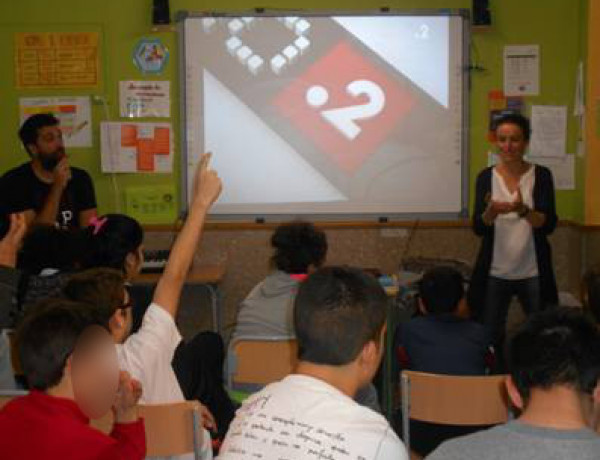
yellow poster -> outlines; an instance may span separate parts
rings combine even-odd
[[[52,88],[95,87],[99,82],[99,32],[46,32],[44,33],[19,33],[15,34],[16,86],[20,88]]]

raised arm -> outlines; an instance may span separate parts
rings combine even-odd
[[[196,177],[194,194],[186,221],[173,246],[164,272],[159,281],[154,295],[153,302],[163,308],[175,318],[178,309],[180,294],[192,262],[195,250],[198,245],[209,209],[220,194],[222,186],[221,181],[216,172],[209,169],[210,154],[204,154],[201,158]]]
[[[71,173],[68,162],[68,160],[65,156],[56,166],[53,173],[54,179],[44,203],[40,211],[35,216],[33,222],[37,224],[45,224],[52,225],[56,224],[57,216],[60,206],[60,201],[63,193],[68,184],[71,179]]]

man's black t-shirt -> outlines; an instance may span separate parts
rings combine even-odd
[[[40,180],[35,174],[30,163],[26,163],[9,171],[1,178],[0,183],[4,211],[8,213],[22,212],[28,210],[33,210],[38,214],[43,207],[52,185]],[[71,167],[72,176],[67,185],[61,198],[57,220],[58,225],[63,228],[79,228],[79,213],[86,210],[96,208],[96,199],[92,180],[87,172],[79,168]]]

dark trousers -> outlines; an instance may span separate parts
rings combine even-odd
[[[198,334],[191,340],[187,342],[182,341],[177,348],[173,358],[172,365],[183,393],[186,400],[198,400],[208,408],[216,419],[219,438],[223,438],[235,414],[235,407],[225,390],[223,377],[224,353],[224,346],[222,338],[218,334],[211,332],[203,332]]]
[[[511,301],[515,295],[518,299],[524,312],[528,316],[543,309],[539,277],[517,280],[507,280],[490,276],[487,284],[485,304],[482,315],[482,322],[496,350],[498,372],[505,372],[506,368],[504,346],[508,313]]]

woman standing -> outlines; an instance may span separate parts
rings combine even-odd
[[[500,353],[504,339],[508,310],[512,297],[516,295],[527,315],[551,305],[558,304],[558,293],[552,265],[551,249],[547,237],[556,227],[555,195],[552,174],[548,168],[526,162],[524,157],[530,138],[531,131],[529,119],[519,114],[508,114],[499,119],[495,131],[499,162],[496,166],[483,170],[477,178],[473,225],[474,232],[483,239],[473,274],[469,296],[469,304],[485,326],[493,342]]]

